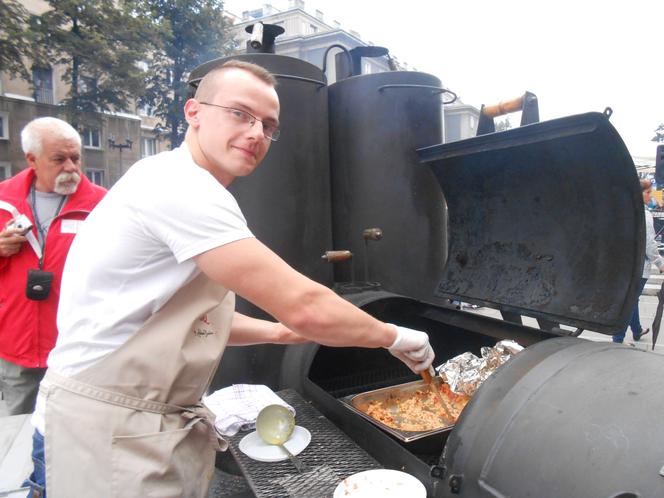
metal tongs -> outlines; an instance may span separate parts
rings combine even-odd
[[[445,401],[443,396],[438,387],[434,378],[437,378],[437,374],[431,365],[428,370],[420,372],[421,376],[430,389],[437,397],[440,403],[443,410],[448,418],[445,422],[454,422],[454,417],[453,417],[449,408]]]

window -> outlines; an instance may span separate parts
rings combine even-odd
[[[100,133],[99,129],[93,128],[84,128],[82,135],[82,140],[84,148],[89,148],[100,149]]]
[[[104,170],[86,169],[85,173],[89,180],[99,186],[105,187],[104,176]]]
[[[36,102],[50,104],[54,104],[53,87],[53,76],[51,68],[40,68],[36,67],[32,69],[32,79],[35,93],[34,97]]]
[[[8,113],[4,112],[0,112],[0,139],[8,139],[9,137],[9,123],[8,119],[9,117]]]
[[[4,161],[0,161],[0,181],[2,181],[11,177],[11,167],[10,163]]]
[[[317,33],[318,31],[318,27],[314,25],[310,24],[310,33],[313,34]]]
[[[156,138],[142,137],[141,142],[141,157],[146,157],[157,154],[156,145]]]

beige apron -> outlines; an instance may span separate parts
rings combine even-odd
[[[46,398],[45,426],[46,486],[48,498],[109,497],[153,497],[202,498],[206,496],[214,468],[214,451],[227,447],[213,429],[214,415],[200,401],[211,381],[228,340],[234,307],[235,295],[201,274],[178,292],[121,347],[89,368],[67,379],[48,370],[40,391]]]

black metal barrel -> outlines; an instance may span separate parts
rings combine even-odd
[[[367,280],[380,283],[387,291],[429,301],[435,300],[434,294],[446,257],[445,208],[443,196],[429,168],[420,164],[415,149],[428,145],[439,144],[442,140],[442,116],[441,83],[435,76],[417,72],[389,72],[351,77],[329,86],[330,134],[334,249],[349,249],[354,255],[352,263],[338,263],[335,269],[335,281]],[[363,234],[367,228],[380,228],[383,234],[382,239],[365,241]]]
[[[541,342],[526,349],[486,380],[463,412],[445,447],[442,464],[446,470],[442,497],[474,497],[609,498],[664,497],[664,459],[661,444],[664,439],[664,425],[660,422],[664,409],[664,363],[660,355],[610,343],[595,343],[573,338],[560,338]]]
[[[299,59],[271,54],[254,53],[237,55],[208,62],[193,70],[189,81],[195,82],[212,69],[233,58],[258,64],[273,73],[278,81],[277,90],[281,106],[280,119],[281,135],[278,142],[273,143],[263,163],[248,177],[237,178],[229,188],[237,200],[253,234],[298,271],[325,285],[332,286],[332,268],[321,260],[321,255],[332,246],[329,162],[328,105],[327,88],[324,75],[318,67]],[[280,364],[283,346],[256,346],[237,350],[230,348],[224,356],[222,368],[212,387],[238,382],[266,383],[275,387],[273,373]],[[237,310],[248,315],[265,318],[264,313],[246,301],[238,299]]]

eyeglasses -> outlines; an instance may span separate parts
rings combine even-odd
[[[230,107],[204,102],[198,102],[201,104],[221,108],[227,110],[230,115],[235,122],[240,125],[248,124],[252,128],[257,121],[261,122],[263,130],[263,134],[265,138],[275,142],[280,138],[280,130],[278,126],[261,120],[246,111]]]

